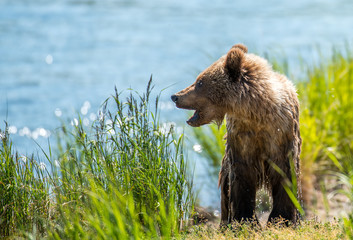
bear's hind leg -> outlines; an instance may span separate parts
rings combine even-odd
[[[296,209],[292,201],[289,197],[287,193],[282,185],[282,182],[283,178],[278,178],[280,179],[272,183],[272,192],[273,204],[273,208],[267,222],[278,223],[281,219],[284,220],[285,225],[288,226],[290,222],[295,224],[296,220]]]

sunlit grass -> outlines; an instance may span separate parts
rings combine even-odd
[[[189,233],[184,235],[183,239],[222,239],[240,239],[238,240],[247,239],[281,239],[286,240],[291,239],[295,240],[328,239],[345,239],[346,236],[341,226],[338,222],[326,223],[322,223],[314,221],[304,221],[297,228],[287,227],[283,227],[283,225],[276,225],[265,227],[261,229],[257,228],[253,228],[247,225],[237,225],[232,229],[227,229],[222,231],[212,225],[202,225],[191,228]]]
[[[312,188],[312,180],[314,175],[320,180],[321,176],[335,167],[330,160],[329,154],[333,153],[344,158],[346,154],[345,148],[347,147],[353,151],[353,113],[352,109],[353,103],[353,99],[351,96],[353,92],[353,60],[351,51],[348,47],[345,52],[339,52],[335,51],[330,59],[322,60],[318,65],[308,69],[307,74],[308,81],[305,79],[297,84],[301,105],[301,114],[300,118],[301,132],[303,141],[301,158],[302,162],[302,172],[304,188]],[[309,201],[311,196],[305,196]]]
[[[2,144],[0,149],[1,159],[0,192],[4,198],[0,201],[1,237],[10,236],[26,236],[32,238],[39,236],[58,239],[113,239],[168,238],[178,235],[193,210],[194,197],[192,187],[192,179],[188,172],[183,152],[183,136],[176,136],[172,128],[162,128],[159,123],[158,96],[153,107],[150,102],[151,80],[144,95],[132,92],[126,100],[122,100],[118,91],[103,104],[98,120],[90,127],[85,127],[79,116],[72,126],[66,124],[57,132],[58,142],[57,150],[47,150],[41,149],[49,165],[46,169],[37,158],[21,158],[12,150],[6,125],[5,131],[1,133]],[[49,218],[49,209],[52,214]]]
[[[10,236],[16,233],[30,231],[40,233],[44,233],[49,216],[50,199],[49,198],[49,184],[44,166],[35,160],[34,156],[21,156],[17,153],[14,153],[12,149],[12,143],[9,137],[7,123],[4,131],[0,131],[0,219],[0,237]]]
[[[337,178],[339,184],[342,184],[343,188],[335,190],[335,193],[342,194],[348,198],[351,203],[353,203],[353,157],[352,153],[350,149],[346,148],[346,152],[345,156],[338,156],[332,153],[329,153],[329,156],[332,162],[337,168],[340,171],[332,171],[332,175]],[[349,239],[353,239],[353,208],[351,205],[351,209],[346,209],[346,216],[343,216],[343,227]]]
[[[117,91],[112,99],[116,107],[115,112],[107,111],[107,101],[103,106],[99,119],[89,133],[79,121],[72,131],[64,128],[60,135],[58,164],[53,164],[54,191],[59,208],[60,217],[52,229],[52,235],[62,238],[69,238],[76,236],[82,238],[89,238],[98,235],[99,238],[116,238],[120,239],[163,236],[168,237],[178,233],[184,220],[188,217],[192,210],[193,202],[192,183],[189,178],[182,150],[182,137],[176,137],[172,135],[174,129],[163,129],[159,126],[157,106],[154,112],[150,111],[149,99],[151,89],[149,84],[145,94],[137,98],[131,94],[126,101],[122,101]],[[158,105],[158,97],[156,103]]]

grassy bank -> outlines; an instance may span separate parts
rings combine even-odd
[[[243,240],[252,239],[266,239],[299,240],[326,239],[344,239],[346,235],[342,230],[341,226],[338,222],[330,223],[322,223],[314,221],[306,221],[296,228],[292,228],[282,227],[276,225],[261,229],[252,228],[248,226],[237,226],[237,231],[228,230],[221,231],[213,226],[198,226],[193,228],[189,233],[185,235],[185,239],[201,239],[205,240],[218,239],[222,240],[233,239]]]
[[[150,98],[151,80],[144,95],[131,94],[126,100],[121,99],[118,92],[104,103],[98,120],[89,128],[84,127],[79,117],[72,126],[64,125],[58,133],[58,150],[54,152],[50,149],[43,152],[49,165],[45,168],[43,163],[39,163],[39,159],[22,157],[12,151],[11,142],[6,129],[2,133],[2,144],[0,149],[1,173],[0,191],[5,197],[0,201],[1,236],[22,236],[33,237],[38,236],[59,239],[127,239],[154,238],[158,237],[169,238],[177,235],[191,213],[194,201],[191,176],[189,176],[184,158],[182,137],[173,136],[173,129],[162,129],[159,124],[157,107],[153,110]],[[110,104],[115,106],[111,111],[106,107]],[[153,105],[158,106],[158,97]]]
[[[21,230],[38,232],[44,232],[46,223],[49,218],[49,211],[51,204],[49,197],[49,184],[45,169],[39,161],[32,156],[21,156],[17,153],[13,153],[10,137],[8,133],[6,124],[5,131],[0,131],[0,188],[0,237],[9,236]]]
[[[159,122],[158,99],[150,100],[151,81],[143,95],[132,93],[124,100],[116,90],[112,97],[103,104],[98,118],[91,127],[85,127],[79,115],[73,125],[65,124],[57,131],[57,146],[42,150],[45,157],[42,159],[35,155],[24,156],[14,152],[6,124],[0,132],[1,143],[0,148],[0,237],[18,238],[81,239],[139,239],[143,238],[186,239],[228,239],[236,237],[240,239],[258,238],[263,239],[309,239],[313,238],[328,239],[350,238],[353,234],[353,215],[348,212],[346,216],[333,223],[322,223],[314,221],[304,221],[297,229],[274,226],[260,230],[252,229],[246,226],[239,226],[237,231],[229,231],[219,232],[217,224],[187,227],[195,200],[192,182],[193,176],[189,173],[184,155],[183,136],[176,136],[172,128],[168,129],[162,128]],[[306,190],[312,189],[329,176],[335,180],[335,187],[330,189],[322,183],[323,190],[331,192],[342,192],[353,204],[353,114],[352,109],[353,101],[350,95],[353,91],[353,59],[348,48],[343,54],[335,52],[332,58],[312,67],[308,67],[304,79],[293,79],[297,84],[301,105],[301,132],[303,140],[302,158],[302,182]],[[224,150],[224,125],[219,129],[213,125],[194,129],[195,139],[202,147],[205,160],[210,161],[210,172],[216,176]],[[307,198],[309,204],[315,201],[308,194]]]

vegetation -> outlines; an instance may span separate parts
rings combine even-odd
[[[230,239],[237,239],[241,240],[254,239],[276,239],[276,240],[280,239],[285,240],[289,239],[298,240],[325,239],[344,239],[345,235],[341,227],[338,222],[328,223],[322,223],[314,221],[306,221],[296,228],[286,227],[276,225],[270,226],[264,229],[254,228],[248,225],[235,225],[238,231],[235,231],[228,229],[221,231],[215,227],[210,225],[205,227],[206,226],[197,226],[193,228],[189,233],[185,235],[185,239],[200,239],[204,240],[213,239],[219,239],[223,240]]]
[[[0,237],[8,236],[19,230],[30,230],[44,232],[45,224],[49,217],[49,209],[50,205],[49,196],[49,185],[45,173],[45,169],[42,164],[35,160],[34,156],[28,157],[13,153],[6,124],[5,131],[0,131],[0,197]]]
[[[283,228],[275,226],[259,229],[242,226],[220,232],[217,225],[208,225],[186,227],[193,211],[194,199],[192,177],[188,172],[183,152],[183,136],[175,136],[172,129],[163,129],[159,123],[158,96],[155,102],[155,107],[151,105],[150,93],[152,89],[149,82],[145,95],[132,93],[124,102],[118,92],[103,104],[99,119],[90,127],[84,127],[79,116],[72,126],[63,125],[57,133],[57,147],[46,150],[42,149],[45,159],[35,156],[22,156],[14,151],[6,125],[0,132],[0,237],[18,238],[16,237],[35,238],[42,237],[52,239],[138,239],[142,238],[209,239],[228,239],[236,237],[240,239],[256,238],[263,239],[332,239],[353,238],[353,212],[347,210],[347,214],[336,222],[324,223],[313,221],[304,221],[296,228]],[[343,193],[353,204],[353,113],[351,109],[353,101],[349,94],[353,92],[353,58],[348,47],[345,53],[334,52],[333,57],[307,69],[304,79],[294,79],[297,83],[301,105],[301,132],[303,140],[302,155],[302,181],[305,189],[312,188],[311,179],[316,176],[318,182],[330,175],[336,179],[336,188],[327,190],[336,193]],[[210,125],[202,128],[193,128],[196,140],[203,148],[201,152],[210,163],[212,174],[216,175],[224,152],[224,142],[225,126]],[[288,65],[275,63],[274,66],[288,72]]]
[[[334,171],[332,174],[338,179],[338,182],[342,187],[335,190],[338,193],[344,194],[348,198],[351,204],[353,201],[353,156],[350,151],[350,149],[346,149],[347,153],[343,156],[341,154],[338,158],[335,154],[330,154],[329,156],[333,164],[337,167],[338,171]],[[347,211],[347,216],[343,217],[343,227],[349,239],[353,239],[353,210],[351,207],[350,211]]]
[[[112,98],[117,109],[113,113],[107,110],[108,100],[104,103],[99,119],[90,129],[85,129],[79,119],[71,129],[64,125],[58,135],[58,153],[53,155],[51,149],[47,152],[43,151],[49,164],[48,170],[45,175],[40,165],[36,166],[33,158],[24,165],[18,163],[18,159],[11,154],[11,143],[5,130],[1,151],[2,171],[8,171],[7,175],[1,175],[3,183],[15,182],[15,186],[4,184],[0,185],[0,192],[6,192],[8,197],[1,202],[1,219],[6,216],[2,222],[6,228],[1,234],[2,237],[17,234],[33,237],[40,235],[56,239],[90,239],[94,238],[109,239],[132,239],[176,236],[191,213],[194,201],[192,189],[192,182],[189,178],[182,150],[182,137],[173,136],[173,129],[162,129],[159,125],[157,107],[153,113],[149,106],[151,87],[151,80],[145,94],[136,98],[132,93],[124,103],[116,92]],[[23,196],[25,190],[30,192]],[[22,208],[28,209],[24,214]],[[14,189],[10,193],[7,189]],[[48,212],[52,212],[49,218]],[[42,223],[37,219],[43,219]]]

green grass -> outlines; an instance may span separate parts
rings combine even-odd
[[[319,177],[328,169],[332,169],[332,164],[329,157],[331,153],[338,155],[346,156],[345,148],[353,149],[353,113],[352,108],[353,100],[351,96],[353,92],[353,60],[351,50],[347,48],[344,53],[334,52],[332,58],[321,62],[312,68],[308,69],[307,74],[309,81],[303,81],[298,85],[299,95],[301,102],[301,131],[303,142],[301,159],[303,168],[304,182],[308,183],[314,174]]]
[[[332,175],[337,178],[339,184],[340,184],[344,187],[338,189],[334,192],[345,195],[352,204],[353,202],[353,156],[350,149],[346,148],[346,153],[343,157],[342,155],[338,156],[331,153],[329,156],[333,164],[337,167],[338,171],[332,171]],[[353,239],[353,209],[349,209],[352,211],[346,211],[346,216],[343,217],[343,227],[349,239]]]
[[[0,197],[0,237],[8,236],[20,231],[32,231],[42,233],[45,231],[46,222],[48,221],[50,204],[49,197],[49,185],[45,170],[42,164],[35,160],[33,156],[29,157],[23,156],[13,153],[12,146],[7,129],[7,123],[4,131],[0,131]]]
[[[194,200],[191,177],[188,172],[183,152],[183,137],[173,135],[173,129],[162,129],[159,124],[158,97],[153,112],[150,102],[151,84],[150,80],[145,94],[141,95],[132,92],[126,100],[122,100],[117,90],[114,95],[103,104],[99,118],[91,127],[85,129],[80,118],[73,126],[65,125],[58,131],[58,146],[56,151],[42,149],[46,161],[49,162],[48,171],[33,156],[22,163],[19,157],[12,151],[6,125],[5,132],[1,132],[3,144],[1,146],[1,179],[0,192],[5,196],[1,201],[1,236],[25,236],[31,238],[39,236],[57,239],[113,239],[168,238],[178,235],[193,210]],[[108,111],[108,106],[114,109]]]
[[[113,112],[107,111],[107,101],[103,106],[100,118],[93,127],[91,132],[87,132],[79,120],[73,131],[69,131],[64,127],[60,137],[59,166],[53,165],[55,182],[54,193],[60,206],[59,211],[62,216],[54,226],[53,235],[62,238],[70,238],[75,235],[79,238],[89,238],[98,234],[99,238],[110,238],[115,237],[120,239],[148,237],[169,237],[178,233],[184,220],[188,217],[192,210],[193,202],[192,183],[189,178],[182,150],[182,137],[176,137],[172,135],[174,129],[161,129],[159,125],[157,107],[154,112],[149,111],[150,82],[144,95],[135,97],[131,94],[125,103],[121,100],[117,91],[112,98],[117,109]],[[158,97],[155,104],[158,105]]]
[[[234,225],[235,230],[228,229],[221,231],[217,228],[211,225],[206,225],[196,226],[190,229],[188,233],[184,235],[182,239],[200,239],[204,240],[213,239],[221,239],[219,240],[234,239],[242,240],[249,239],[281,239],[285,240],[289,239],[293,240],[297,239],[298,240],[325,239],[329,240],[334,239],[345,239],[346,236],[339,222],[326,223],[322,223],[314,221],[306,221],[301,223],[301,225],[295,228],[276,225],[265,227],[261,229],[252,227],[245,225]]]

